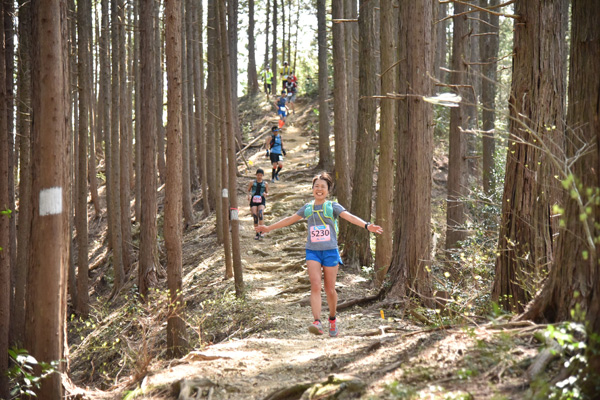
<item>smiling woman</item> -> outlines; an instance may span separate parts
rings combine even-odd
[[[310,302],[314,321],[309,327],[309,332],[319,335],[323,334],[323,328],[320,321],[321,307],[321,275],[324,274],[324,283],[329,309],[329,335],[335,338],[338,334],[338,326],[336,317],[337,301],[337,294],[335,287],[339,265],[343,265],[340,255],[337,242],[338,226],[338,218],[340,217],[355,225],[362,226],[370,232],[381,234],[383,231],[381,227],[371,224],[352,214],[338,203],[327,199],[333,185],[333,181],[330,175],[325,172],[315,176],[312,181],[312,192],[314,200],[304,205],[293,215],[285,218],[270,226],[260,225],[254,227],[258,233],[267,232],[287,226],[304,219],[308,221],[308,231],[306,247],[306,260],[311,289]]]

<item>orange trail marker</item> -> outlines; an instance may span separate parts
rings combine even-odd
[[[382,319],[385,319],[384,312],[383,310],[380,310],[380,314]]]

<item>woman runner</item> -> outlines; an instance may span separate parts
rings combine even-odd
[[[362,226],[370,232],[381,234],[384,230],[379,226],[367,222],[349,212],[337,202],[328,201],[327,197],[333,185],[332,178],[326,173],[321,173],[312,179],[312,192],[314,200],[300,208],[294,215],[287,217],[269,226],[259,225],[255,228],[257,232],[267,232],[288,226],[305,218],[308,223],[308,234],[306,246],[306,260],[311,289],[310,302],[314,321],[308,328],[309,332],[318,335],[323,334],[323,328],[320,320],[321,308],[321,270],[324,275],[324,283],[329,309],[329,335],[333,337],[337,336],[339,327],[336,320],[337,296],[335,285],[339,264],[343,264],[339,252],[337,241],[337,218],[340,217],[355,225]]]

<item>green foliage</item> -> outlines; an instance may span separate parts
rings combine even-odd
[[[10,209],[5,209],[7,210],[2,210],[0,211],[0,215],[7,216],[10,218],[12,215],[12,210]]]
[[[39,362],[32,356],[28,354],[27,350],[14,347],[8,350],[9,358],[12,364],[7,372],[10,382],[11,389],[10,394],[12,399],[19,399],[24,396],[38,397],[33,390],[40,389],[42,380],[51,374],[57,372],[60,361],[52,361],[49,363],[43,362]]]

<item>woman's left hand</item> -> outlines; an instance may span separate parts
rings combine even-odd
[[[374,233],[378,234],[382,234],[383,233],[383,229],[379,226],[374,224],[369,224],[367,227],[368,231]]]

